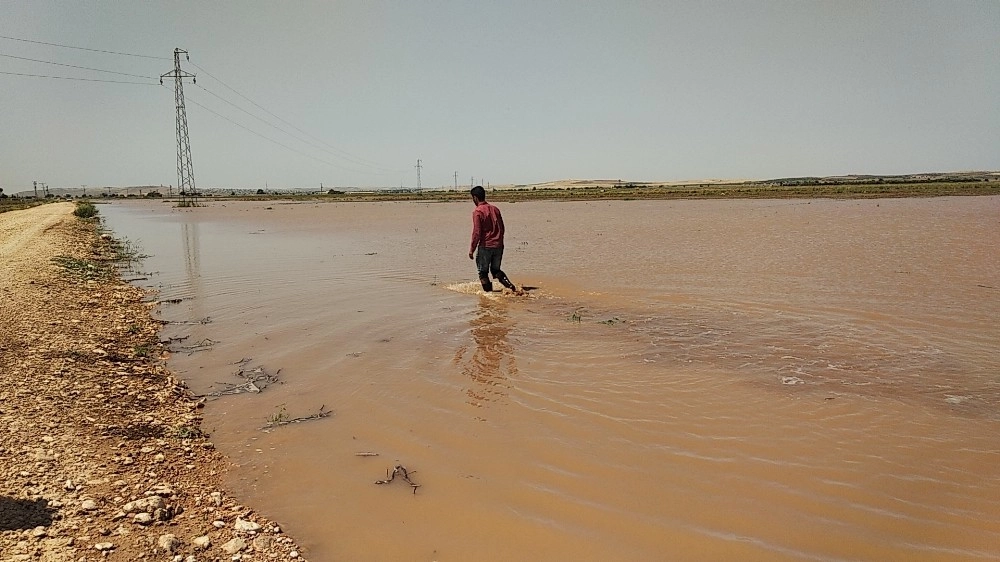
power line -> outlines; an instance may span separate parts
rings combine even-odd
[[[258,132],[215,111],[212,109],[188,97],[187,101],[232,124],[252,134],[300,155],[333,167],[357,173],[366,173],[366,172],[339,165],[298,150],[272,138]],[[163,86],[166,90],[168,87]]]
[[[151,76],[141,75],[94,68],[74,65],[61,63],[56,62],[17,56],[0,53],[0,57],[4,57],[28,61],[55,65],[74,68],[94,71],[141,78],[156,79]]]
[[[200,88],[214,97],[272,128],[293,138],[311,147],[335,157],[340,158],[365,167],[366,163],[328,150],[317,144],[309,140],[280,127],[234,103],[211,91],[200,84],[195,84]],[[369,172],[368,173],[378,174],[381,172]],[[378,168],[384,170],[386,168]]]
[[[278,131],[286,134],[299,141],[319,149],[320,150],[325,150],[306,140],[293,134],[286,130],[279,127],[259,116],[251,112],[228,100],[199,84],[197,86],[207,93],[253,118]]]
[[[306,136],[328,147],[330,150],[320,149],[328,152],[333,151],[332,154],[357,164],[371,167],[394,173],[402,173],[402,170],[393,169],[385,167],[375,162],[365,160],[354,156],[347,152],[335,147],[298,127],[263,107],[248,97],[233,88],[200,66],[195,62],[190,63],[223,86],[264,112]],[[285,132],[291,136],[295,136]]]
[[[10,72],[4,71],[0,71],[0,74],[20,76],[68,80],[95,82],[126,84],[149,85],[158,85],[157,83],[151,82],[142,82],[126,81],[112,80],[94,79],[70,77],[21,73]]]
[[[6,39],[16,41],[38,44],[53,46],[64,48],[74,49],[101,53],[152,59],[171,60],[171,59],[167,57],[153,56],[129,53],[105,50],[87,48],[67,45],[33,40],[0,35],[0,39]]]

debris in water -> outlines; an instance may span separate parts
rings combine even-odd
[[[417,472],[415,471],[409,471],[403,466],[398,464],[392,469],[391,475],[387,468],[387,479],[374,481],[376,485],[388,484],[392,482],[399,473],[402,479],[410,485],[414,494],[415,494],[420,485],[416,484],[410,480],[410,474]]]

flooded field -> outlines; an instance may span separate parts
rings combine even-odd
[[[236,464],[230,483],[246,500],[285,524],[317,560],[989,560],[1000,554],[1000,197],[851,201],[621,201],[500,204],[508,230],[503,268],[515,283],[536,287],[525,297],[480,294],[467,252],[472,204],[213,202],[201,209],[179,209],[154,201],[100,206],[109,227],[152,254],[141,268],[162,301],[163,338],[178,338],[169,365],[200,395],[242,382],[235,372],[260,367],[280,378],[259,394],[224,395],[207,404],[205,429]],[[375,486],[397,462],[410,469],[417,493],[401,481]],[[325,405],[331,417],[260,431],[269,420],[310,416]]]

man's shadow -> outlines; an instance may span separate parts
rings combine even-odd
[[[0,531],[32,529],[39,526],[48,527],[53,521],[54,508],[48,507],[48,501],[44,499],[31,500],[25,499],[17,499],[4,496],[0,496]]]

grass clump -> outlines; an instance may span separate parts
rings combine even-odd
[[[77,201],[75,211],[72,213],[76,216],[82,219],[89,219],[95,217],[98,213],[96,206],[92,203],[88,201]]]
[[[76,258],[69,256],[61,255],[52,258],[52,261],[63,268],[65,272],[69,274],[87,281],[100,279],[108,277],[112,271],[104,264],[90,260]]]

